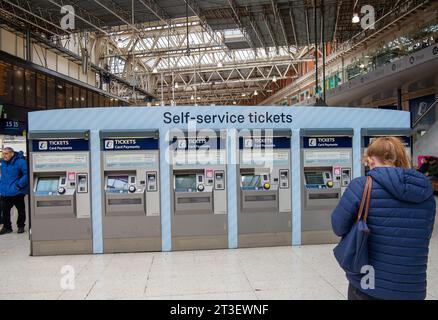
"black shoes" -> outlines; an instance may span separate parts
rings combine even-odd
[[[0,235],[3,235],[8,233],[12,233],[13,231],[12,229],[8,229],[4,227],[0,230]]]
[[[7,233],[12,233],[13,231],[12,229],[8,229],[4,227],[0,230],[0,235],[9,234]],[[17,233],[20,234],[25,232],[25,230],[22,226],[22,228],[18,228]]]

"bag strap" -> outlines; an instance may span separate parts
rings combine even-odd
[[[361,219],[363,210],[365,206],[366,202],[367,203],[367,207],[369,207],[369,204],[367,200],[369,191],[370,189],[369,187],[372,182],[372,178],[369,176],[368,175],[366,182],[363,193],[359,210],[357,216],[357,222]],[[366,208],[366,218],[368,214],[368,208]]]
[[[372,187],[373,181],[371,177],[369,175],[368,177],[369,183],[368,190],[365,213],[363,218],[365,222],[367,221],[370,205],[371,195],[372,191]]]

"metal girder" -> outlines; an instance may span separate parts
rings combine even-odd
[[[9,4],[12,7],[13,13],[8,10],[7,14],[11,14],[15,17],[19,19],[29,23],[34,26],[45,31],[46,32],[54,35],[58,35],[59,33],[64,34],[70,34],[71,32],[67,30],[61,29],[60,25],[48,20],[40,15],[38,15],[31,11],[32,9],[28,1],[24,1],[16,0],[17,4],[9,1],[10,0],[4,0],[1,2]],[[15,8],[20,10],[25,14],[25,18],[20,16],[15,13]],[[27,17],[28,14],[34,18],[34,22],[31,22]],[[24,8],[23,2],[27,4],[28,9]],[[55,32],[50,28],[54,28],[60,32]],[[43,26],[40,24],[44,24]]]
[[[129,26],[137,32],[141,32],[134,25],[129,22],[130,17],[124,13],[126,11],[121,8],[114,2],[110,0],[93,0],[93,1],[112,14],[125,24]]]
[[[226,64],[221,67],[215,66],[205,66],[201,68],[201,72],[206,72],[227,71],[236,69],[246,69],[268,67],[278,66],[285,65],[292,65],[297,64],[302,62],[306,62],[313,61],[313,59],[303,59],[291,60],[289,56],[285,56],[278,59],[274,59],[257,61],[250,60],[246,61],[236,61],[236,63],[229,65]],[[193,73],[193,68],[191,65],[190,67],[178,68],[172,68],[160,70],[159,73],[170,74],[174,72],[182,74],[189,74]]]
[[[90,14],[88,11],[76,6],[75,9],[74,17],[77,18],[90,26],[108,36],[109,36],[109,34],[105,29],[104,31],[105,26],[104,22],[98,18]],[[58,0],[46,0],[48,1],[56,6],[60,9],[63,7],[62,1],[60,1],[61,3],[62,4],[58,3]],[[88,18],[87,19],[82,17],[84,16]]]
[[[265,50],[266,55],[268,55],[267,46],[256,23],[256,22],[252,14],[248,9],[249,8],[245,8],[248,19],[251,26],[260,44]]]
[[[193,13],[198,17],[204,29],[214,41],[218,44],[222,45],[223,43],[222,39],[218,38],[216,32],[211,29],[211,28],[206,21],[205,17],[196,0],[184,0],[184,1],[188,6]]]
[[[343,0],[339,0],[339,3],[337,5],[337,13],[335,23],[333,35],[332,41],[335,42],[336,38],[337,31],[338,25],[339,20],[340,12],[343,2]]]
[[[137,0],[150,11],[159,19],[164,23],[168,25],[169,25],[169,22],[170,18],[166,11],[161,8],[154,0]]]
[[[295,42],[295,46],[298,46],[298,41],[296,33],[294,20],[292,15],[292,11],[293,10],[289,9],[289,17],[293,32],[293,34]]]
[[[305,10],[305,18],[306,30],[308,46],[309,48],[311,43],[310,38],[310,31],[308,15],[308,11],[305,7],[304,12]]]
[[[254,43],[244,26],[240,15],[238,11],[239,10],[234,0],[228,0],[229,6],[231,7],[233,14],[233,18],[234,20],[248,44],[249,44],[251,48],[255,48],[255,47]]]
[[[279,51],[279,47],[273,31],[268,18],[266,14],[264,14],[263,17],[263,19],[265,23],[266,27],[275,47],[277,52]]]
[[[283,37],[285,42],[285,46],[289,46],[289,42],[287,36],[284,24],[284,22],[279,11],[278,6],[276,0],[271,0],[271,4],[273,9],[275,20],[279,22],[282,32]]]

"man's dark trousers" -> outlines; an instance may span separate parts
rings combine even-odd
[[[25,203],[24,199],[25,195],[20,193],[19,195],[8,197],[3,197],[3,228],[12,230],[11,217],[10,218],[11,213],[11,209],[15,206],[18,212],[17,227],[20,228],[24,228],[25,226],[26,215],[25,210]]]

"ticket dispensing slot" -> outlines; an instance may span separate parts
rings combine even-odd
[[[206,183],[204,173],[202,172],[187,172],[183,173],[174,173],[174,180],[175,214],[191,214],[195,213],[204,214],[213,214],[213,199],[212,184],[212,180]]]
[[[144,188],[138,187],[135,173],[126,173],[116,174],[112,173],[106,176],[106,183],[105,187],[106,199],[105,206],[106,204],[106,215],[111,216],[128,216],[145,215],[144,192]]]

